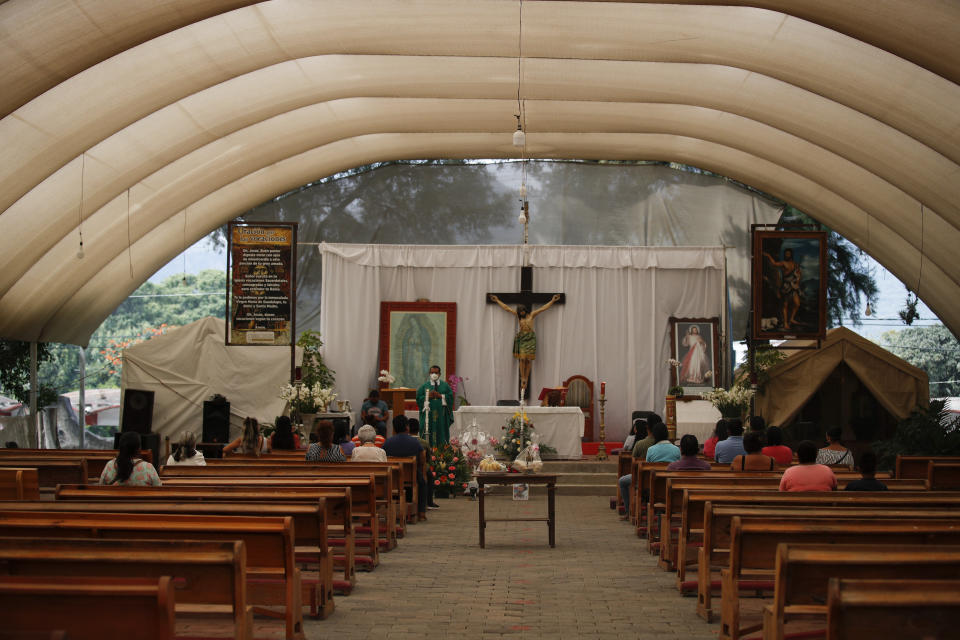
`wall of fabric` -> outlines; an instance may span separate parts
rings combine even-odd
[[[534,273],[534,291],[565,292],[567,302],[536,317],[538,352],[531,379],[531,389],[556,385],[573,374],[582,374],[594,381],[607,381],[607,438],[615,441],[626,435],[631,410],[660,408],[668,385],[669,371],[663,361],[670,356],[668,317],[720,317],[723,303],[723,249],[715,247],[674,248],[587,246],[530,246],[529,257]],[[337,388],[343,398],[360,399],[377,381],[380,301],[412,301],[424,298],[434,302],[457,302],[457,374],[467,378],[471,404],[492,404],[498,399],[515,397],[519,374],[511,352],[517,319],[485,300],[488,292],[518,291],[523,252],[519,246],[324,245],[320,246],[325,280],[321,296],[320,330],[324,334],[326,363],[337,371]]]

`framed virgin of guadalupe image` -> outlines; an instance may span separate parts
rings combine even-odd
[[[417,388],[426,381],[432,365],[440,365],[442,380],[456,373],[456,302],[381,302],[380,313],[380,347],[379,370],[389,370],[395,379],[391,386],[397,388]]]
[[[757,340],[812,339],[824,339],[826,330],[826,231],[780,231],[755,229],[753,233],[752,296],[752,337]]]
[[[715,374],[719,368],[719,318],[676,318],[670,317],[669,321],[671,329],[671,348],[672,358],[680,362],[679,366],[671,368],[671,386],[681,386],[684,390],[684,395],[694,395],[698,393],[712,390],[718,383],[714,381],[719,377]]]

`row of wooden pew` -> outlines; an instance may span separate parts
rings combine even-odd
[[[890,637],[947,637],[954,625],[938,626],[960,614],[960,490],[960,459],[930,458],[902,460],[897,467],[904,477],[882,478],[891,490],[883,492],[778,492],[780,473],[732,472],[728,466],[707,471],[667,472],[663,463],[640,463],[634,467],[635,490],[630,501],[638,506],[629,517],[662,569],[676,572],[678,593],[697,596],[697,613],[709,623],[720,617],[720,640],[735,640],[761,632],[764,640],[782,640],[789,637],[865,638]],[[953,490],[928,490],[931,472]],[[841,486],[859,475],[835,469]],[[904,592],[894,580],[911,586]]]
[[[283,618],[286,638],[303,638],[303,607],[320,619],[334,612],[334,593],[349,594],[357,582],[357,570],[374,571],[383,553],[395,548],[407,531],[409,509],[405,487],[416,497],[415,458],[392,459],[387,463],[306,463],[301,455],[230,458],[200,467],[169,467],[161,469],[162,487],[106,487],[89,483],[88,465],[80,482],[59,482],[50,496],[39,494],[36,477],[53,463],[97,460],[105,452],[21,452],[16,457],[0,456],[0,490],[5,490],[0,510],[0,592],[24,603],[11,630],[44,632],[68,628],[70,637],[112,637],[103,620],[128,616],[115,610],[108,616],[80,614],[72,619],[46,616],[47,594],[61,602],[89,599],[84,593],[137,593],[137,612],[152,606],[157,634],[142,637],[172,637],[177,616],[214,609],[230,614],[233,638],[250,638],[253,612]],[[96,611],[93,604],[81,606],[77,611]],[[5,466],[7,460],[30,466]]]

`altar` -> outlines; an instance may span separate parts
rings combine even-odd
[[[676,406],[677,425],[676,430],[676,436],[678,441],[683,435],[692,434],[696,436],[700,445],[713,434],[716,423],[721,417],[720,412],[708,401],[699,399],[690,401],[677,401]]]
[[[528,419],[533,424],[535,433],[539,434],[541,442],[557,449],[556,457],[568,459],[578,459],[582,457],[581,441],[584,431],[584,416],[579,407],[546,407],[533,406],[524,408]],[[475,420],[481,430],[498,439],[503,436],[502,426],[520,409],[516,406],[461,406],[454,414],[454,422],[451,428],[451,436],[459,435]]]

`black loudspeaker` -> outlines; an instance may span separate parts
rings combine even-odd
[[[127,388],[124,394],[123,408],[121,424],[121,432],[128,431],[135,431],[142,434],[149,434],[152,430],[152,423],[154,400],[154,392],[145,390]]]
[[[140,434],[141,444],[141,449],[149,449],[152,451],[153,465],[159,470],[161,465],[166,463],[166,460],[160,460],[160,434],[154,433],[148,433],[144,434]],[[122,434],[117,432],[114,436],[114,440],[113,449],[119,449],[119,441]]]
[[[204,401],[203,405],[202,428],[202,441],[205,443],[214,443],[225,444],[229,442],[230,419],[230,403],[226,402]]]

